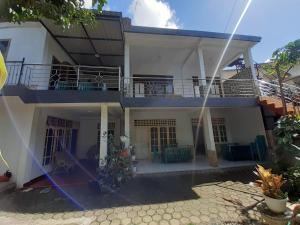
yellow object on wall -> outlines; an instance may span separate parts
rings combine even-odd
[[[0,50],[0,90],[2,89],[6,82],[7,76],[7,71],[3,55],[2,54]]]

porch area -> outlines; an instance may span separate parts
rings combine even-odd
[[[130,140],[135,149],[137,174],[148,174],[178,172],[195,171],[203,171],[213,169],[222,169],[254,165],[258,162],[266,161],[268,153],[267,146],[262,118],[258,107],[251,107],[247,108],[205,108],[200,120],[201,109],[191,108],[183,110],[179,108],[170,110],[168,109],[130,109]]]

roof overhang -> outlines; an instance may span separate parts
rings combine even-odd
[[[124,47],[124,42],[122,20],[122,14],[118,12],[113,12],[103,11],[100,15],[96,15],[96,20],[94,24],[88,25],[81,23],[78,25],[72,25],[70,29],[64,29],[60,26],[56,25],[53,21],[45,19],[40,21],[46,29],[55,40],[64,50],[73,61],[77,64],[100,66],[119,66],[123,64],[124,59],[124,55],[123,51]]]
[[[175,29],[157,28],[153,27],[133,26],[130,26],[126,27],[125,32],[132,33],[148,34],[163,35],[180,36],[189,37],[208,38],[225,39],[229,39],[231,35],[232,34],[212,32],[202,31],[189,30]],[[242,35],[236,34],[233,36],[233,40],[247,41],[254,42],[259,42],[261,41],[261,37],[256,36]]]

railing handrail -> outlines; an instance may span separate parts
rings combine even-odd
[[[46,64],[30,63],[24,63],[24,66],[51,66],[66,67],[77,68],[77,67],[81,68],[85,67],[86,68],[92,68],[97,69],[101,68],[106,69],[118,69],[121,67],[119,66],[114,67],[104,66],[95,66],[81,65],[77,65],[61,64]],[[22,61],[8,61],[5,63],[22,63]]]
[[[152,76],[150,74],[149,77],[145,75],[145,76],[140,77],[136,76],[132,77],[125,77],[123,78],[127,80],[134,79],[143,79],[152,80],[150,79],[157,80],[163,80],[180,81],[185,80],[183,81],[189,80],[193,81],[194,80],[202,80],[209,81],[212,79],[208,77],[209,78],[175,78],[174,80],[174,77],[159,77],[161,76],[155,77],[155,75]],[[227,78],[229,79],[221,78],[214,78],[214,82],[215,80],[228,81],[228,80],[235,81],[249,81],[253,82],[254,80],[249,78],[245,79],[237,79]]]

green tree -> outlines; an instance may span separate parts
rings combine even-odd
[[[81,23],[88,24],[94,22],[95,18],[95,13],[101,13],[103,7],[107,0],[92,0],[92,5],[95,10],[84,9],[84,0],[0,0],[0,19],[6,21],[17,23],[28,21],[38,21],[44,18],[53,20],[57,24],[61,25],[65,28],[69,28],[71,24],[76,24]]]
[[[292,68],[299,62],[300,58],[300,39],[297,40],[289,43],[285,46],[274,51],[271,58],[270,63],[265,64],[262,68],[266,71],[267,75],[271,76],[277,79],[278,81],[280,92],[281,99],[284,110],[284,115],[286,115],[287,111],[286,102],[284,97],[283,84],[289,73]]]

